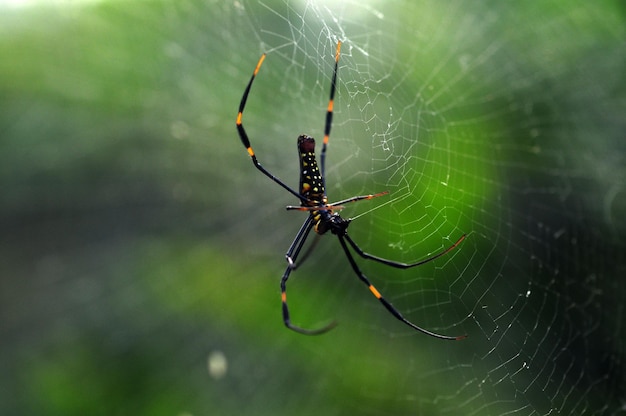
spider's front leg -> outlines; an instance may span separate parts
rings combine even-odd
[[[307,199],[294,190],[277,177],[271,173],[260,164],[252,147],[248,136],[243,124],[243,114],[249,93],[256,76],[259,71],[266,56],[267,55],[263,54],[257,64],[242,96],[240,103],[236,120],[236,127],[241,141],[248,153],[255,167],[266,176],[295,196],[303,202],[306,203]]]

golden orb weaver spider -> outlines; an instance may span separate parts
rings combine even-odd
[[[336,236],[354,272],[370,291],[394,317],[414,329],[430,336],[446,340],[461,340],[468,336],[448,336],[435,333],[420,327],[406,319],[391,303],[386,300],[361,271],[349,249],[348,245],[362,258],[372,260],[395,268],[406,269],[430,262],[448,253],[460,244],[465,239],[465,233],[451,246],[443,251],[424,260],[407,264],[386,259],[366,253],[354,242],[346,231],[352,219],[345,219],[333,211],[341,209],[341,204],[370,199],[388,194],[386,191],[375,194],[356,196],[332,203],[328,203],[325,187],[325,157],[332,123],[334,99],[336,88],[338,65],[340,54],[341,42],[339,41],[336,48],[334,70],[332,78],[329,103],[327,108],[323,142],[320,159],[320,169],[318,167],[315,155],[315,139],[306,135],[300,135],[297,140],[297,144],[300,161],[300,175],[299,192],[294,190],[263,167],[258,161],[242,123],[243,113],[252,84],[266,56],[262,55],[255,68],[241,99],[236,120],[236,125],[239,136],[255,167],[268,177],[300,200],[301,206],[286,206],[287,210],[308,211],[309,215],[300,228],[286,253],[287,267],[281,279],[281,294],[283,321],[286,327],[301,334],[311,335],[322,334],[336,326],[336,321],[318,329],[305,329],[291,324],[286,294],[286,283],[291,273],[296,267],[296,260],[312,228],[320,236],[329,231]]]

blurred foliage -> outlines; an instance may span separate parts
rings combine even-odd
[[[110,414],[181,415],[212,414],[455,414],[466,405],[492,415],[526,407],[545,413],[555,406],[525,374],[518,374],[519,390],[498,390],[504,358],[542,340],[524,338],[532,324],[518,317],[506,323],[521,326],[498,345],[499,354],[481,355],[493,347],[486,335],[497,320],[481,321],[481,295],[503,296],[486,277],[517,276],[505,285],[527,290],[526,256],[538,252],[534,236],[523,242],[496,218],[505,218],[510,206],[524,205],[523,187],[537,189],[563,179],[581,196],[572,208],[576,218],[589,221],[576,236],[595,254],[573,251],[570,245],[550,251],[564,256],[553,261],[589,278],[594,267],[615,278],[626,271],[622,262],[606,265],[624,245],[623,188],[618,188],[611,230],[604,221],[597,194],[616,184],[605,176],[610,171],[623,180],[623,128],[624,11],[619,2],[572,7],[560,1],[514,5],[486,1],[451,16],[436,3],[386,5],[384,20],[366,12],[346,21],[347,28],[383,24],[383,39],[392,39],[397,72],[373,88],[392,92],[410,103],[414,87],[428,100],[428,90],[418,87],[433,72],[427,62],[446,63],[450,54],[481,56],[498,70],[471,67],[462,78],[451,66],[442,65],[430,86],[444,91],[438,99],[457,103],[444,117],[426,112],[401,127],[414,136],[415,125],[424,126],[415,163],[430,162],[396,179],[381,167],[394,161],[378,155],[369,143],[350,140],[372,126],[361,122],[390,111],[385,101],[362,98],[353,88],[360,57],[346,51],[344,103],[338,110],[330,172],[340,183],[328,186],[336,198],[378,190],[383,183],[393,190],[414,189],[419,199],[396,200],[354,223],[351,233],[371,252],[409,262],[418,254],[438,251],[464,229],[474,237],[450,259],[423,267],[420,276],[460,275],[459,280],[420,279],[368,263],[367,275],[380,276],[396,304],[424,324],[440,325],[441,333],[470,332],[472,342],[440,343],[402,331],[352,275],[333,241],[325,242],[290,284],[290,302],[299,322],[312,326],[336,317],[342,324],[328,336],[307,338],[285,330],[280,319],[278,279],[284,265],[282,256],[303,217],[280,209],[292,200],[253,169],[233,127],[238,101],[260,52],[273,47],[246,117],[258,155],[282,178],[292,178],[297,170],[293,141],[301,129],[320,129],[328,85],[329,53],[305,68],[276,44],[293,28],[279,16],[301,17],[300,5],[280,2],[107,1],[77,5],[0,6],[0,334],[0,413],[61,415]],[[600,391],[586,391],[585,405],[609,413],[617,406],[625,350],[618,340],[599,351],[585,338],[580,354],[595,352],[603,359],[589,365],[590,378],[605,371],[611,384]],[[570,149],[558,173],[532,150],[559,151],[569,134],[588,134],[589,148],[579,156]],[[445,33],[438,24],[448,16],[475,29],[462,33]],[[588,279],[580,289],[554,288],[584,302],[597,285]],[[212,374],[207,361],[212,353],[225,354],[226,374]],[[623,293],[623,282],[601,287],[615,296],[606,301],[607,312]],[[529,310],[559,316],[545,298],[537,305],[528,300]],[[545,233],[530,231],[542,245],[549,240],[554,213],[550,211]],[[480,29],[485,21],[506,40],[506,47]],[[385,62],[367,61],[371,77],[388,70]],[[456,138],[453,149],[436,147],[438,134]],[[606,319],[611,329],[616,321],[601,312],[590,317],[593,328]],[[450,284],[465,300],[437,298]],[[571,375],[565,370],[555,378],[568,393]],[[414,37],[397,35],[396,28],[420,27]],[[427,236],[406,231],[426,221]],[[511,147],[494,147],[504,136],[513,138]],[[528,227],[521,207],[513,219]],[[328,36],[311,25],[305,35]],[[451,378],[467,385],[450,392]],[[421,44],[425,60],[413,66]],[[575,403],[562,405],[565,412],[580,410]],[[458,118],[472,123],[445,124]]]

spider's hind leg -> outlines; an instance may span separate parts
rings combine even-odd
[[[317,335],[325,333],[335,327],[338,324],[334,321],[329,324],[321,328],[312,330],[306,329],[296,326],[291,323],[289,311],[287,303],[286,288],[286,284],[292,271],[296,269],[306,258],[312,250],[315,242],[304,254],[299,264],[296,263],[301,250],[314,224],[312,218],[308,217],[305,221],[296,235],[286,254],[286,259],[288,263],[287,267],[281,279],[281,297],[283,321],[286,327],[296,332],[307,335]]]
[[[466,235],[464,234],[451,246],[435,255],[420,261],[413,263],[403,263],[379,257],[365,252],[346,234],[344,236],[353,249],[363,258],[373,260],[386,265],[397,268],[404,269],[410,268],[422,265],[438,258],[446,254],[455,248],[465,239]]]
[[[406,319],[391,303],[386,300],[378,290],[374,287],[366,276],[362,272],[356,263],[345,242],[344,237],[350,241],[349,237],[347,235],[338,235],[339,241],[354,271],[362,282],[367,286],[370,291],[383,305],[394,317],[414,329],[432,337],[445,340],[460,340],[466,338],[468,335],[456,336],[448,336],[435,333],[420,327]]]

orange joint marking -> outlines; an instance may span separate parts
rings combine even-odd
[[[332,112],[334,107],[334,100],[330,100],[329,102],[327,111],[330,112]]]
[[[259,61],[256,66],[254,71],[253,76],[256,76],[266,56],[266,54],[262,54],[261,59],[260,57]]]
[[[242,112],[239,112],[237,116],[236,124],[239,125],[243,124],[242,123]]]
[[[446,249],[446,253],[451,251],[457,247],[466,237],[466,236],[464,233],[459,240],[447,250]]]
[[[323,139],[323,143],[327,145],[329,140],[329,136],[327,135],[325,135]]]
[[[382,297],[381,295],[373,285],[371,285],[370,284],[369,289],[376,298],[379,299]]]
[[[255,154],[252,148],[250,147],[248,147],[247,150],[250,156],[250,157],[254,157]]]
[[[284,304],[286,301],[286,294],[287,293],[283,292],[281,294],[281,299]]]
[[[336,52],[336,56],[335,60],[338,61],[339,59],[341,45],[341,41],[338,41]]]

